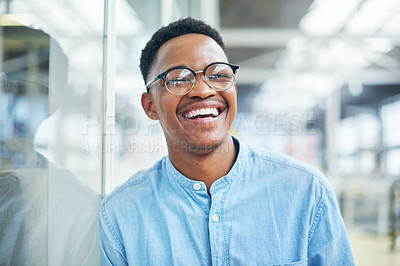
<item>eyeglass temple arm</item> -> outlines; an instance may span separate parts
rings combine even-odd
[[[146,84],[145,85],[147,91],[149,91],[149,86],[161,77],[157,76],[156,77]]]

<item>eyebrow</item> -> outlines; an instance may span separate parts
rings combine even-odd
[[[181,68],[190,68],[190,67],[183,65],[176,65],[178,66],[174,66],[167,69],[161,72],[162,73],[163,73],[172,69]]]

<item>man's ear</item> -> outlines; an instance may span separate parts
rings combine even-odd
[[[153,120],[157,120],[159,119],[154,103],[153,96],[149,93],[146,92],[142,94],[141,103],[144,110],[148,117]]]

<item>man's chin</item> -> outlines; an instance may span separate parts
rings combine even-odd
[[[224,139],[222,140],[211,142],[212,141],[202,142],[187,142],[175,143],[174,147],[173,147],[175,152],[187,152],[201,155],[203,154],[207,154],[220,148],[222,144],[224,141]]]
[[[190,148],[191,147],[194,151],[202,152],[213,151],[219,148],[221,145],[223,141],[221,141],[216,143],[210,144],[201,144],[203,143],[197,144],[191,144]]]

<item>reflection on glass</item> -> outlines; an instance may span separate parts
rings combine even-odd
[[[1,27],[1,49],[0,130],[0,265],[99,265],[99,257],[97,229],[100,182],[100,164],[101,152],[89,154],[82,152],[82,143],[97,134],[96,130],[84,133],[85,119],[89,115],[97,117],[100,122],[101,68],[101,34],[103,14],[101,7],[92,10],[91,20],[99,22],[91,34],[87,35],[88,21],[74,21],[75,32],[67,31],[68,25],[59,25],[63,18],[56,16],[66,11],[62,8],[66,2],[46,5],[35,2],[13,1],[6,12],[27,12],[23,15],[8,14],[1,17],[3,23],[7,17],[8,25]],[[70,1],[68,7],[72,10],[78,1]],[[79,12],[85,12],[85,7],[81,6]],[[69,32],[74,36],[65,36]]]
[[[48,116],[48,106],[47,102],[48,96],[49,40],[49,36],[39,31],[34,31],[25,27],[18,26],[14,27],[2,27],[3,36],[2,43],[3,51],[2,56],[3,60],[1,76],[2,78],[2,89],[0,101],[1,105],[0,128],[0,141],[1,145],[0,156],[0,169],[6,169],[23,168],[39,166],[43,166],[43,161],[40,155],[34,152],[32,145],[32,139],[42,120]],[[31,36],[29,44],[19,36],[30,36]]]

